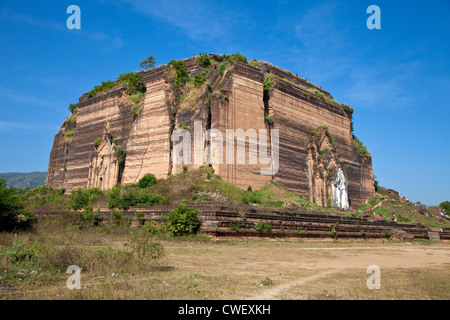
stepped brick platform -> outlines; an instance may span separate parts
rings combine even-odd
[[[411,224],[397,223],[390,221],[371,221],[368,216],[357,217],[346,214],[322,214],[312,213],[306,208],[294,210],[290,209],[278,209],[258,207],[251,205],[242,205],[236,206],[205,203],[189,204],[189,206],[196,209],[202,222],[202,231],[209,235],[215,240],[219,241],[223,240],[265,238],[269,239],[292,238],[315,240],[325,239],[350,240],[386,240],[390,239],[397,240],[429,239],[429,231],[434,231],[420,224]],[[167,222],[167,214],[176,206],[155,206],[144,208],[132,208],[122,213],[125,220],[129,219],[137,223],[135,212],[141,212],[146,221],[153,221],[157,223]],[[450,229],[441,229],[439,233],[440,240],[450,240]],[[100,220],[108,220],[110,216],[110,210],[103,207],[100,211]],[[57,215],[61,213],[36,212],[38,219],[47,216]]]

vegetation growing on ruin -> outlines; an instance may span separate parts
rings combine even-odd
[[[346,104],[342,103],[340,105],[343,109],[352,113],[354,113],[354,109]]]
[[[338,106],[344,110],[354,113],[354,109],[347,105],[343,103],[339,103],[334,99],[331,96],[323,94],[321,91],[314,87],[313,88],[309,88],[308,91],[320,99],[332,105]]]
[[[74,113],[77,107],[77,104],[75,104],[71,103],[70,105],[69,103],[69,109],[72,114]]]
[[[117,81],[120,84],[126,84],[128,85],[127,90],[128,95],[132,96],[133,95],[140,93],[144,93],[146,91],[146,87],[144,83],[142,81],[142,75],[139,74],[134,72],[130,72],[121,74],[118,76]]]
[[[196,88],[200,88],[206,81],[207,80],[205,75],[201,74],[196,74],[193,81]]]
[[[139,105],[133,105],[130,110],[130,114],[131,114],[135,117],[137,117],[139,114],[141,110],[141,106]]]
[[[88,92],[88,98],[94,97],[98,94],[112,89],[116,87],[121,84],[127,85],[127,92],[130,96],[141,92],[145,92],[146,88],[142,81],[142,77],[140,74],[132,72],[120,74],[116,81],[108,81],[104,82],[100,85],[96,85],[92,90]]]
[[[75,131],[75,129],[71,129],[67,131],[65,131],[61,134],[63,134],[63,136],[68,137],[72,137],[74,135]]]
[[[100,144],[103,139],[104,138],[97,138],[93,143],[93,145],[97,148]]]
[[[249,65],[256,68],[259,66],[259,62],[255,60],[253,60],[249,62]]]
[[[232,64],[237,61],[244,63],[248,63],[248,59],[246,57],[239,53],[234,53],[236,54],[227,55],[229,54],[223,54],[219,56],[219,61],[222,63],[227,62],[230,64]]]
[[[353,144],[355,149],[362,157],[367,159],[371,159],[371,155],[368,151],[365,145],[355,136],[353,136]]]
[[[228,62],[222,62],[218,67],[218,69],[217,69],[219,73],[223,76],[225,72],[228,67]]]
[[[149,56],[149,57],[142,61],[141,60],[140,67],[144,70],[149,70],[154,68],[155,66],[156,60],[153,56]]]
[[[88,98],[94,97],[95,96],[100,93],[103,92],[107,91],[116,87],[119,85],[117,82],[113,81],[109,81],[103,82],[103,80],[101,85],[96,85],[92,90],[88,92]]]
[[[140,91],[130,96],[129,96],[133,104],[131,107],[130,112],[135,118],[138,117],[139,114],[143,106],[144,99],[145,95],[145,93]]]
[[[263,99],[265,99],[265,100],[270,98],[271,91],[273,86],[275,82],[275,76],[271,73],[266,73],[265,76],[263,85],[264,89],[263,95]]]
[[[268,125],[272,125],[274,124],[274,120],[273,116],[269,115],[266,112],[265,116],[265,120]]]
[[[210,66],[211,64],[211,60],[208,54],[201,54],[197,60],[198,63],[202,68],[206,68]]]
[[[168,63],[168,66],[174,70],[175,72],[175,81],[174,85],[178,88],[179,87],[183,84],[187,82],[188,82],[189,78],[187,70],[187,66],[185,61],[181,60],[173,60]]]
[[[325,95],[319,90],[318,89],[313,87],[308,90],[310,92],[316,96],[323,100],[325,100]]]

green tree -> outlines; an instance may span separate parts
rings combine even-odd
[[[33,213],[25,208],[26,202],[23,193],[20,193],[17,189],[13,188],[8,188],[4,179],[0,179],[0,231],[13,231],[18,230],[25,229],[31,226],[35,221]]]
[[[138,185],[139,188],[144,189],[148,188],[151,186],[156,184],[157,182],[157,181],[156,177],[152,174],[146,174],[139,180]]]
[[[168,217],[169,221],[167,226],[169,231],[175,236],[178,236],[197,233],[200,229],[201,223],[198,217],[198,214],[196,210],[185,205],[181,205],[169,213]]]
[[[140,65],[143,70],[149,70],[155,67],[155,64],[156,60],[153,56],[149,56],[149,57],[142,61],[141,61]]]
[[[450,212],[450,201],[445,201],[441,203],[440,206],[443,209],[445,209],[446,213]]]

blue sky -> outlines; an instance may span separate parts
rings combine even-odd
[[[432,205],[450,199],[450,135],[449,131],[450,105],[450,0],[416,1],[353,0],[337,1],[233,1],[155,1],[129,0],[59,1],[0,1],[0,40],[2,44],[0,82],[0,172],[19,172],[46,171],[53,139],[65,117],[69,116],[68,104],[78,101],[79,96],[103,81],[116,79],[119,73],[139,70],[139,62],[150,55],[157,57],[157,65],[203,52],[222,54],[239,52],[251,59],[269,61],[327,89],[337,101],[346,103],[354,108],[355,133],[367,146],[373,157],[374,173],[382,186],[395,189],[412,200]],[[366,27],[367,7],[373,4],[381,8],[381,30],[370,30]],[[81,8],[81,30],[68,30],[66,8],[73,3]]]

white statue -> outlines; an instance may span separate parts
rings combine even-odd
[[[344,174],[341,168],[338,168],[336,173],[333,179],[332,195],[333,197],[332,202],[333,200],[333,207],[335,207],[340,208],[345,210],[349,208],[348,195],[348,182],[345,178]]]

